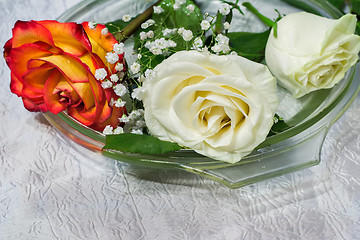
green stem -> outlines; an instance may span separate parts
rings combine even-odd
[[[275,22],[261,14],[252,4],[248,2],[244,2],[242,5],[252,12],[254,14],[265,24],[269,27],[273,28],[276,24],[276,22]]]
[[[160,0],[148,8],[142,13],[138,16],[125,27],[122,31],[115,34],[114,36],[120,43],[120,41],[124,41],[134,33],[141,25],[143,23],[151,17],[153,13],[153,6],[155,6],[162,1]]]

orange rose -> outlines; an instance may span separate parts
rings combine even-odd
[[[108,63],[105,57],[108,52],[112,52],[113,46],[117,42],[113,35],[102,30],[106,27],[100,24],[91,29],[86,21],[82,24],[72,23],[62,23],[46,20],[48,21],[17,21],[13,29],[13,37],[4,45],[4,57],[11,71],[11,91],[22,98],[25,108],[31,111],[51,112],[56,114],[67,109],[68,114],[83,124],[101,132],[106,125],[118,126],[118,118],[125,113],[126,109],[111,106],[111,102],[118,99],[112,88],[103,89],[101,85],[102,80],[95,79],[95,71],[102,68],[106,70],[107,79],[116,72],[114,64],[124,62],[123,54],[117,55],[120,59],[112,64]]]

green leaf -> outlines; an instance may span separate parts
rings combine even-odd
[[[275,113],[274,120],[275,120],[273,125],[267,137],[272,136],[284,131],[290,127],[283,119],[276,114]]]
[[[307,12],[322,16],[322,12],[320,10],[321,8],[324,12],[325,11],[335,18],[339,17],[343,15],[343,13],[332,4],[330,3],[326,0],[316,0],[311,1],[295,0],[280,0],[290,5],[303,10]]]
[[[351,0],[351,8],[352,12],[358,14],[356,15],[360,15],[360,0]]]
[[[106,143],[103,150],[118,150],[124,152],[134,153],[151,154],[164,154],[170,152],[176,151],[182,149],[182,147],[175,143],[168,142],[159,140],[158,138],[148,135],[140,135],[128,133],[113,135],[106,135]]]
[[[232,50],[236,51],[239,55],[253,61],[260,62],[264,59],[265,53],[265,47],[270,33],[270,29],[260,33],[238,32],[234,32],[228,33],[227,37],[229,37]]]
[[[345,4],[345,0],[328,0],[328,2],[329,2],[338,9],[342,11],[343,11]]]

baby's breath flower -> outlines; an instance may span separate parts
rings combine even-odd
[[[221,52],[221,48],[220,45],[216,44],[215,45],[211,47],[211,50],[215,52],[216,53],[220,53]]]
[[[150,49],[150,52],[154,54],[155,55],[161,55],[163,52],[160,48],[156,47],[154,47]]]
[[[218,34],[216,37],[217,42],[222,45],[228,45],[229,43],[229,38],[221,34]]]
[[[217,43],[212,47],[211,48],[215,53],[219,53],[223,52],[224,53],[228,53],[230,51],[229,42],[229,38],[221,34],[218,34],[216,37],[216,39]]]
[[[138,79],[139,82],[141,83],[145,81],[146,80],[144,76],[142,75],[140,75],[140,77]]]
[[[228,15],[230,12],[230,5],[226,3],[222,3],[220,8],[219,10],[220,14],[224,15]]]
[[[113,74],[110,76],[110,80],[115,83],[116,82],[120,79],[119,78],[117,74]]]
[[[155,22],[153,19],[148,19],[147,21],[141,24],[141,28],[144,29],[146,29],[156,23]]]
[[[164,9],[160,6],[154,6],[153,9],[155,14],[159,14],[164,12]]]
[[[139,135],[143,135],[143,131],[141,129],[137,129],[135,128],[131,130],[131,133]]]
[[[106,27],[102,29],[101,32],[102,35],[107,35],[109,33],[108,28],[107,29]]]
[[[230,29],[231,26],[229,22],[226,22],[222,25],[225,27],[223,28],[227,30]]]
[[[122,127],[118,126],[113,132],[113,134],[120,134],[124,133],[124,129]]]
[[[238,53],[234,51],[233,51],[229,53],[231,54],[229,55],[233,55],[238,56]]]
[[[155,24],[155,21],[153,19],[149,19],[146,21],[149,25],[150,26],[151,26]]]
[[[147,39],[147,33],[145,32],[140,32],[140,40],[143,41]]]
[[[195,5],[193,4],[191,4],[187,6],[186,9],[190,12],[194,12],[195,8]]]
[[[201,38],[199,37],[197,37],[194,41],[193,43],[196,50],[197,49],[198,49],[202,47],[203,46],[203,42]]]
[[[117,55],[115,52],[108,52],[105,57],[109,63],[113,64],[117,62],[119,59],[118,53]]]
[[[107,74],[106,70],[103,68],[99,68],[101,69],[97,69],[95,72],[95,78],[98,80],[102,80],[106,78]]]
[[[101,85],[103,89],[111,88],[113,85],[111,81],[107,80],[103,82],[102,81]]]
[[[115,70],[120,72],[121,71],[125,68],[124,67],[122,63],[117,63],[115,66]]]
[[[140,129],[146,126],[146,122],[142,119],[140,119],[135,122],[135,127]]]
[[[182,5],[186,3],[186,0],[175,0],[175,4],[176,3],[180,5]]]
[[[149,26],[150,25],[146,22],[145,22],[141,24],[141,28],[143,29],[147,29]]]
[[[181,7],[181,5],[177,3],[176,2],[173,6],[174,10],[176,11],[180,9]]]
[[[201,23],[201,29],[204,30],[208,30],[210,27],[211,26],[209,21],[205,20],[204,19]]]
[[[154,37],[154,32],[151,30],[146,33],[148,39],[149,38],[150,39]]]
[[[183,35],[181,34],[186,30],[184,29],[186,28],[182,27],[177,30],[177,31],[179,35]]]
[[[160,48],[161,49],[165,49],[167,46],[167,40],[166,42],[165,38],[159,38],[161,39],[156,39],[154,43],[156,47]]]
[[[131,16],[127,14],[123,16],[122,19],[124,22],[129,22],[131,20]]]
[[[121,122],[124,123],[128,123],[130,120],[130,118],[124,114],[124,116],[123,114],[121,118],[119,118],[120,123]]]
[[[137,59],[141,59],[142,57],[143,56],[139,53],[138,55],[137,53]]]
[[[154,79],[155,75],[155,72],[151,69],[147,69],[145,72],[145,76],[146,80],[150,81]]]
[[[142,109],[136,109],[138,110],[134,110],[129,114],[129,118],[131,118],[133,120],[137,120],[143,117],[144,115],[144,110]]]
[[[118,99],[114,102],[114,105],[117,107],[124,107],[126,103],[125,101],[124,101],[120,98]]]
[[[135,62],[131,65],[130,70],[135,74],[136,74],[140,71],[140,67],[141,67],[139,63]]]
[[[88,27],[91,29],[95,29],[96,28],[96,24],[92,22],[88,22]]]
[[[131,96],[133,99],[137,99],[141,101],[143,98],[144,93],[144,89],[141,87],[137,87],[139,88],[134,89],[131,95]]]
[[[125,85],[121,84],[118,84],[113,87],[115,94],[121,97],[125,95],[127,93],[127,89]]]
[[[122,43],[115,43],[113,46],[113,51],[117,54],[123,54],[125,50],[124,47],[124,43],[120,42]]]
[[[113,127],[109,125],[108,125],[104,128],[103,133],[103,134],[108,135],[114,134],[113,133]]]
[[[162,34],[166,37],[167,37],[171,36],[172,32],[172,30],[167,28],[163,30],[162,29]]]
[[[182,36],[185,41],[189,41],[193,38],[193,34],[191,30],[184,30],[184,33],[183,31]]]
[[[176,42],[172,40],[168,40],[167,43],[168,47],[176,47],[177,46]]]

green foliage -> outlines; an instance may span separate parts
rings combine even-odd
[[[280,117],[276,114],[275,113],[274,119],[274,123],[267,137],[275,135],[284,131],[289,128],[289,125]]]
[[[352,12],[358,14],[356,15],[360,15],[360,0],[351,0],[351,6]]]
[[[105,24],[108,29],[110,33],[114,35],[118,33],[126,27],[131,21],[135,19],[136,18],[132,18],[129,22],[125,22],[121,19],[111,22]]]
[[[125,134],[111,135],[106,135],[106,143],[103,149],[119,150],[119,151],[132,153],[153,154],[164,154],[170,152],[176,151],[182,149],[182,147],[175,143],[168,142],[159,140],[158,138],[148,135],[140,135],[129,133],[123,133]]]
[[[163,61],[166,57],[163,55],[155,55],[150,52],[144,45],[146,41],[153,41],[153,39],[148,39],[144,42],[140,41],[139,33],[143,31],[147,32],[151,30],[154,32],[154,39],[158,39],[162,37],[172,40],[176,42],[177,46],[173,48],[169,48],[168,54],[171,54],[175,52],[185,50],[189,50],[192,45],[192,41],[187,42],[178,34],[174,34],[169,37],[164,37],[162,31],[165,29],[172,29],[176,28],[178,29],[182,27],[187,30],[191,30],[193,32],[194,36],[201,33],[201,29],[200,24],[202,20],[202,14],[199,8],[195,6],[195,10],[192,12],[186,9],[186,6],[193,4],[193,1],[187,0],[186,3],[181,6],[181,9],[175,11],[173,6],[174,0],[163,0],[158,4],[165,12],[158,14],[153,14],[151,18],[155,21],[154,25],[146,29],[139,29],[135,34],[135,45],[134,49],[139,51],[142,57],[139,62],[142,66],[145,66],[149,68],[154,68],[158,64]]]
[[[360,21],[359,23],[360,15],[360,0],[351,0],[351,12],[357,15],[358,20],[356,30],[356,32],[359,36],[360,34]]]
[[[345,4],[345,0],[328,0],[328,2],[329,2],[338,9],[342,11],[343,11]]]
[[[239,55],[253,61],[260,62],[264,59],[265,53],[265,49],[266,43],[270,33],[270,29],[260,33],[238,32],[234,32],[228,33],[227,37],[229,37],[232,50],[236,51]]]

